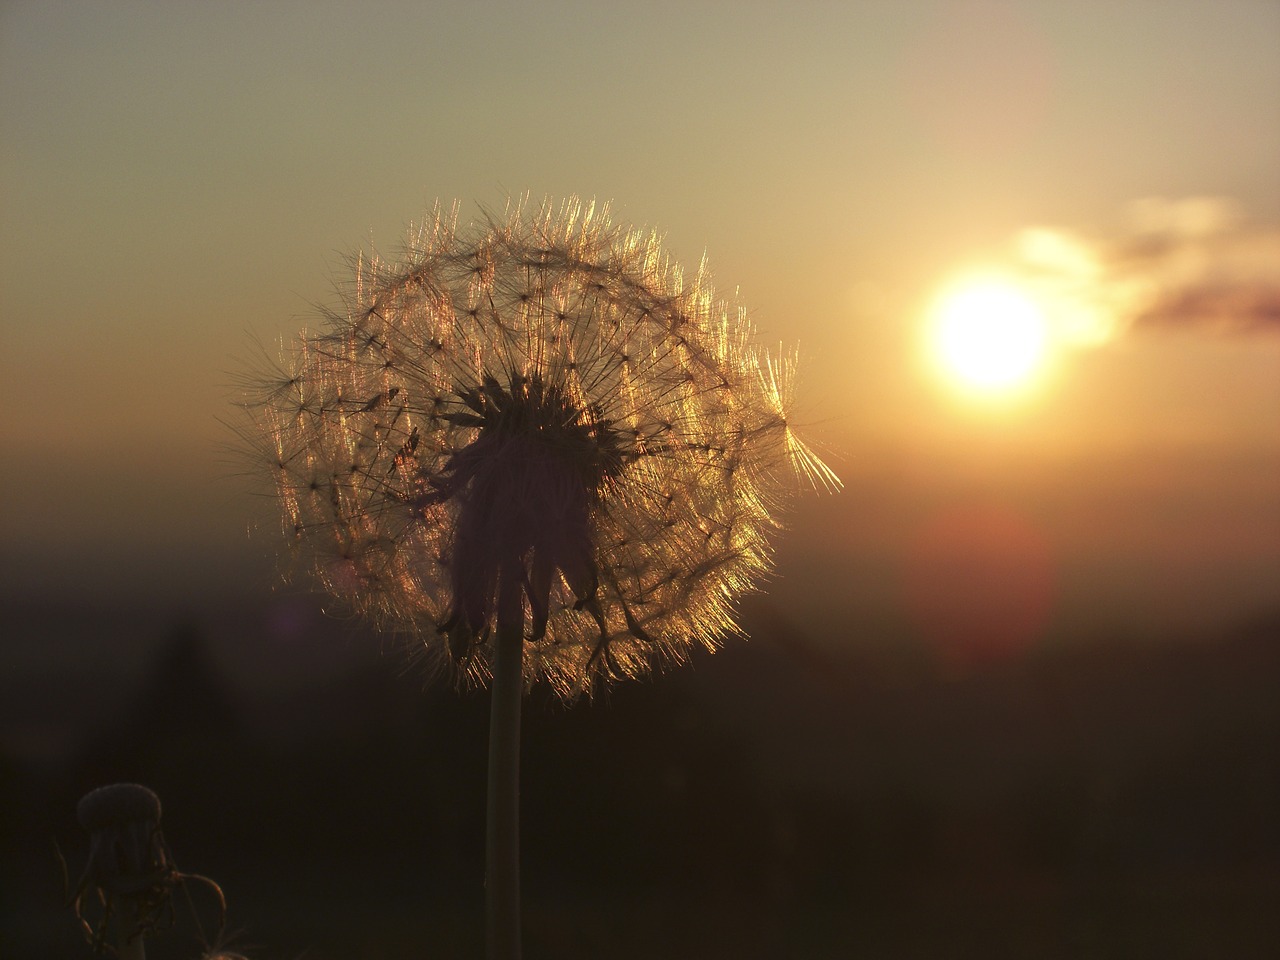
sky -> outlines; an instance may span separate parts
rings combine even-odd
[[[967,656],[974,644],[1008,649],[1087,637],[1164,638],[1217,629],[1280,605],[1280,4],[1268,0],[1025,2],[300,3],[0,3],[0,386],[5,404],[0,601],[203,610],[273,594],[276,519],[230,448],[237,372],[256,349],[313,322],[357,249],[394,255],[413,220],[457,199],[465,219],[519,196],[610,200],[616,220],[659,230],[671,255],[692,267],[706,254],[719,289],[736,293],[767,341],[795,347],[801,360],[799,417],[846,489],[802,498],[779,545],[772,609],[836,645],[915,638]],[[944,291],[981,273],[1034,299],[1048,341],[1043,366],[1016,389],[982,393],[940,370],[929,335]]]

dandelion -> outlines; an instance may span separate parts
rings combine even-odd
[[[822,485],[835,486],[835,475],[793,434],[789,422],[791,362],[774,360],[756,344],[746,318],[715,299],[704,268],[688,283],[663,254],[654,235],[615,229],[604,212],[571,204],[530,215],[521,209],[467,233],[439,214],[416,232],[401,263],[358,262],[344,312],[330,316],[327,330],[298,337],[286,370],[250,401],[283,504],[287,535],[308,555],[325,590],[380,626],[407,630],[483,684],[493,672],[495,630],[504,620],[525,624],[525,680],[545,679],[566,696],[588,691],[601,680],[638,675],[657,664],[682,662],[692,646],[712,648],[734,626],[733,601],[769,570],[769,540],[795,468]]]
[[[476,684],[493,683],[490,840],[493,844],[495,778],[515,747],[521,690],[540,679],[566,697],[592,692],[599,684],[685,661],[695,647],[713,649],[735,626],[735,599],[756,586],[770,568],[770,537],[798,476],[832,489],[839,480],[791,430],[792,358],[775,358],[760,346],[742,311],[716,298],[704,263],[690,279],[663,253],[657,235],[615,227],[607,209],[573,202],[531,210],[519,204],[470,228],[458,229],[457,210],[436,213],[413,233],[400,262],[359,258],[341,310],[330,314],[324,330],[299,336],[274,375],[261,377],[247,406],[283,505],[286,531],[326,590],[354,612],[420,639],[422,649]],[[490,896],[503,873],[490,862]]]

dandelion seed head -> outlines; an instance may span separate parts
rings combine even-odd
[[[607,208],[571,201],[532,209],[522,203],[465,228],[440,209],[414,230],[399,262],[360,256],[343,306],[320,332],[302,333],[285,352],[281,370],[262,380],[245,404],[283,506],[284,529],[326,590],[382,627],[406,631],[478,683],[490,676],[493,634],[498,623],[523,625],[527,680],[545,679],[566,697],[591,690],[596,683],[683,661],[694,647],[714,648],[735,626],[734,603],[767,574],[778,513],[800,485],[838,487],[834,473],[791,431],[794,359],[775,359],[759,346],[745,314],[717,298],[704,260],[690,280],[663,252],[658,235],[614,226]]]

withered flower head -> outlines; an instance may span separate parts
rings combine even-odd
[[[97,788],[84,795],[77,804],[77,820],[90,834],[90,849],[86,866],[72,894],[71,904],[91,945],[99,953],[105,952],[113,929],[118,946],[116,956],[142,956],[141,940],[174,921],[173,890],[179,885],[193,880],[214,896],[218,911],[217,938],[225,928],[226,904],[220,887],[207,877],[177,871],[160,827],[161,804],[157,795],[147,787],[133,783],[117,783]],[[86,894],[95,893],[100,909],[96,924],[85,915]],[[237,960],[238,954],[212,949],[205,956]],[[187,903],[192,903],[188,890]]]
[[[132,941],[148,933],[172,916],[170,893],[177,877],[160,829],[161,805],[155,793],[141,784],[121,783],[98,788],[83,796],[77,805],[77,819],[90,835],[90,855],[74,893],[73,904],[95,949],[101,951],[112,919],[125,925],[123,940]],[[96,931],[83,918],[80,907],[84,893],[95,891],[105,911]]]
[[[565,696],[588,690],[601,679],[638,675],[657,663],[683,661],[692,645],[711,647],[734,626],[734,600],[767,573],[777,510],[802,478],[833,488],[837,478],[794,434],[788,421],[792,362],[764,352],[742,312],[715,298],[704,266],[690,281],[666,258],[655,235],[614,227],[606,211],[572,202],[531,212],[516,205],[503,220],[458,230],[455,215],[436,214],[415,232],[400,263],[359,260],[343,311],[329,315],[326,330],[297,337],[278,376],[259,378],[247,405],[283,502],[287,530],[328,592],[385,627],[409,630],[431,650],[447,650],[470,678],[483,683],[490,673],[495,626],[524,624],[526,678],[547,678]]]

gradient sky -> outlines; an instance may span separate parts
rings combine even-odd
[[[1269,0],[974,3],[887,2],[413,3],[40,2],[0,4],[0,286],[4,563],[0,596],[200,607],[271,590],[272,505],[251,497],[224,447],[240,360],[312,319],[345,255],[362,248],[395,253],[407,226],[439,200],[461,200],[464,217],[518,195],[611,199],[616,219],[662,230],[674,256],[693,267],[705,250],[720,288],[737,291],[767,338],[800,347],[802,420],[848,486],[839,497],[807,497],[781,545],[773,603],[796,623],[839,624],[835,642],[943,632],[966,603],[995,603],[1018,643],[1113,631],[1152,637],[1196,631],[1280,606],[1280,5]],[[1059,353],[1047,377],[1025,396],[981,403],[958,394],[921,359],[926,306],[956,271],[993,262],[1112,310],[1108,341]],[[1027,237],[1048,237],[1077,259],[1030,256]]]

